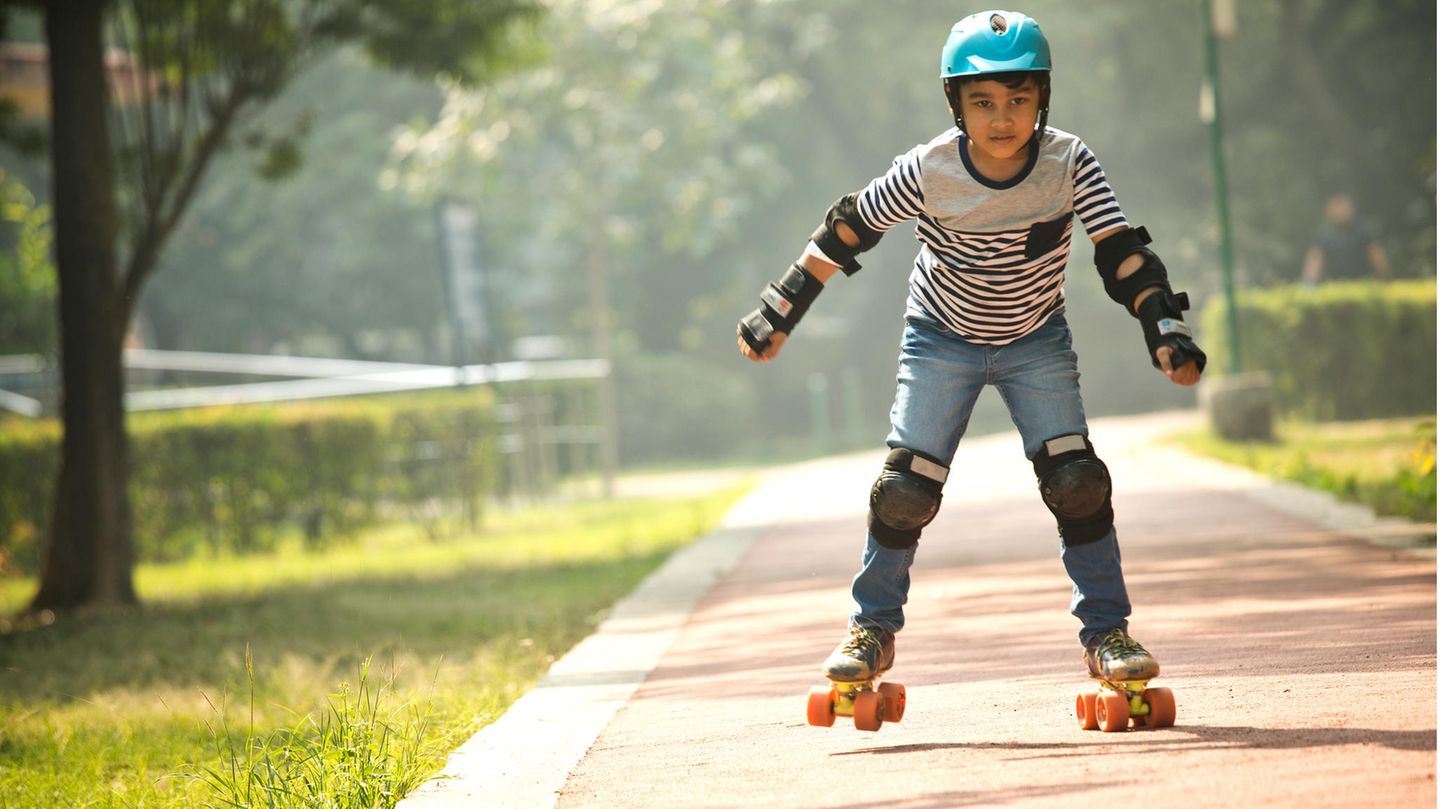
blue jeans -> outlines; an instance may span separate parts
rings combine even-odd
[[[996,387],[1022,437],[1026,456],[1032,460],[1046,440],[1064,435],[1089,435],[1079,389],[1079,374],[1063,309],[1030,334],[1004,347],[968,343],[936,321],[913,315],[906,318],[888,446],[907,448],[950,465],[982,388],[988,384]],[[1100,541],[1074,546],[1061,545],[1061,558],[1073,585],[1071,611],[1081,622],[1080,639],[1084,643],[1112,628],[1126,626],[1131,609],[1123,578],[1119,548],[1113,527]],[[870,534],[851,592],[858,607],[851,622],[897,632],[904,626],[903,606],[907,599],[916,547],[900,550],[883,546]]]

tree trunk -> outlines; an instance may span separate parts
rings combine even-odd
[[[114,176],[107,118],[108,95],[103,57],[104,0],[78,0],[47,4],[46,23],[51,78],[53,201],[61,338],[64,437],[44,572],[31,610],[137,603],[132,580],[133,554],[121,352],[129,311],[118,276],[115,246]]]

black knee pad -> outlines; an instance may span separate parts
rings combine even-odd
[[[1070,546],[1088,544],[1104,538],[1112,528],[1114,518],[1111,500],[1111,480],[1106,466],[1096,455],[1088,438],[1080,435],[1065,435],[1046,441],[1033,460],[1034,467],[1043,501],[1055,516],[1063,542]]]
[[[938,513],[943,485],[950,469],[937,461],[904,448],[896,448],[887,456],[882,473],[873,485],[870,497],[869,530],[880,545],[896,549],[907,549],[916,546],[922,528],[930,523]]]

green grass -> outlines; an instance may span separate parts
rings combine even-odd
[[[440,766],[451,748],[504,711],[561,655],[596,626],[611,605],[675,550],[713,527],[742,490],[684,499],[587,502],[549,509],[494,514],[484,534],[441,543],[426,542],[419,528],[391,527],[366,534],[358,546],[330,551],[139,567],[136,581],[146,607],[131,611],[70,615],[9,625],[0,637],[0,807],[384,806]],[[0,589],[0,606],[21,606],[35,585],[8,581]]]
[[[1277,440],[1272,443],[1224,441],[1207,432],[1189,433],[1177,441],[1193,452],[1251,468],[1270,476],[1329,492],[1345,500],[1369,505],[1378,514],[1403,517],[1419,522],[1433,522],[1436,517],[1435,428],[1434,418],[1404,418],[1365,421],[1316,423],[1288,419],[1277,424]]]

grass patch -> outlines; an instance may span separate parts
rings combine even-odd
[[[483,534],[440,543],[427,542],[419,528],[394,526],[369,532],[352,548],[138,568],[137,584],[145,609],[64,616],[50,625],[16,625],[0,635],[0,807],[385,806],[441,765],[452,747],[495,718],[537,681],[552,661],[593,630],[611,606],[675,550],[712,528],[743,490],[736,488],[717,494],[679,499],[596,502],[493,515]],[[11,608],[25,603],[34,582],[6,582],[0,600]],[[354,785],[379,786],[367,795]]]
[[[1370,506],[1377,514],[1402,517],[1419,522],[1433,522],[1436,517],[1436,434],[1434,418],[1406,418],[1364,421],[1317,423],[1285,419],[1277,425],[1277,441],[1270,443],[1225,441],[1206,431],[1186,434],[1177,439],[1182,446],[1196,453],[1250,468],[1267,475],[1329,492],[1342,499]]]

